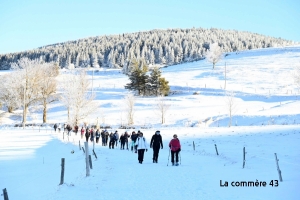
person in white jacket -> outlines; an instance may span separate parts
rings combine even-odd
[[[142,164],[144,156],[144,152],[146,151],[147,153],[147,144],[146,140],[143,136],[143,134],[144,133],[140,132],[138,138],[136,140],[135,144],[136,148],[138,151],[138,159],[140,164]]]

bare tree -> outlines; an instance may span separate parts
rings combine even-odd
[[[76,84],[75,83],[75,79],[74,74],[66,74],[65,76],[64,74],[63,80],[60,84],[61,93],[60,98],[61,101],[67,109],[67,113],[68,121],[70,120],[70,112],[72,101],[72,99],[75,94],[75,88],[74,90]]]
[[[206,58],[209,62],[213,63],[213,69],[215,68],[215,64],[220,60],[222,55],[222,51],[218,44],[219,43],[214,43],[210,45],[210,49],[208,50],[207,50],[206,54]]]
[[[236,94],[232,91],[225,93],[225,101],[229,114],[229,122],[228,126],[231,127],[232,123],[232,117],[235,111],[236,111],[236,106],[235,95]]]
[[[156,111],[159,115],[161,119],[161,123],[164,124],[165,122],[165,118],[166,114],[169,109],[171,105],[166,103],[165,97],[161,96],[160,98],[159,96],[155,105],[155,109]]]
[[[79,74],[68,74],[65,78],[65,80],[62,84],[62,92],[61,99],[63,103],[68,109],[68,122],[72,123],[74,125],[78,125],[79,121],[84,119],[95,111],[97,107],[97,105],[93,100],[95,99],[95,95],[89,92],[89,88],[90,82],[87,78],[86,73],[85,71],[80,71]]]
[[[134,107],[136,99],[135,98],[133,94],[130,93],[126,95],[124,99],[125,104],[126,108],[127,118],[128,122],[128,125],[130,125],[134,124]]]
[[[21,106],[21,102],[19,98],[20,88],[22,88],[22,86],[17,75],[18,74],[9,73],[8,74],[2,75],[0,81],[0,104],[6,107],[7,107],[7,111],[10,113],[14,112],[13,111]]]
[[[14,69],[18,71],[14,73],[20,77],[19,80],[23,87],[23,91],[19,94],[22,94],[16,98],[22,99],[23,103],[23,117],[22,122],[24,127],[26,122],[28,109],[31,106],[35,104],[39,101],[39,85],[41,77],[38,69],[41,64],[39,60],[31,60],[27,58],[23,58],[14,63],[12,63],[12,69]]]
[[[56,78],[58,75],[58,65],[57,65],[53,63],[46,63],[42,65],[41,64],[38,70],[42,79],[40,79],[39,86],[38,84],[39,90],[40,100],[43,106],[43,123],[47,123],[47,105],[52,102],[56,101],[58,97],[55,95],[57,90],[57,83]]]

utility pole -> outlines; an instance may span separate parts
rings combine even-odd
[[[25,102],[26,94],[25,96],[26,90],[26,82],[24,85],[24,89],[23,93],[24,91],[23,100],[23,121],[22,126],[24,130],[25,127]]]
[[[92,73],[93,71],[92,76],[92,95],[93,93],[93,85],[94,73],[94,69],[92,69]]]

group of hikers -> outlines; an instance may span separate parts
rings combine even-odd
[[[79,128],[76,124],[73,129],[72,126],[69,124],[64,124],[63,126],[63,130],[64,134],[66,132],[70,137],[72,129],[73,130],[77,136],[78,131],[78,127]],[[58,129],[58,132],[61,132],[62,126],[60,123],[58,124],[54,124],[54,126],[53,126],[55,133]]]
[[[130,147],[132,152],[138,153],[138,160],[141,165],[144,159],[144,153],[148,151],[148,145],[146,140],[142,133],[139,129],[138,132],[132,131],[131,135],[126,131],[120,135],[117,130],[113,133],[113,132],[109,133],[106,129],[101,131],[93,126],[90,129],[88,126],[84,127],[82,126],[80,131],[82,140],[84,135],[87,143],[89,141],[98,143],[101,136],[102,146],[107,146],[108,142],[109,149],[113,149],[118,146],[118,141],[120,144],[120,149],[122,150],[126,149],[129,150],[129,146],[128,144],[130,138],[131,142]],[[181,150],[181,145],[179,140],[176,134],[174,134],[173,139],[169,142],[169,146],[171,155],[171,161],[173,166],[179,166],[179,157],[178,155]],[[161,137],[160,131],[156,131],[152,137],[150,142],[150,146],[153,150],[153,163],[158,163],[159,150],[163,148],[162,135]],[[64,132],[67,132],[69,136],[72,129],[71,125],[65,124],[64,127]],[[58,128],[59,133],[61,130],[61,126],[56,124],[54,126],[55,132]],[[73,130],[77,136],[78,126],[74,126]]]

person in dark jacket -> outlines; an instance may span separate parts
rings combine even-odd
[[[114,149],[115,139],[115,135],[111,132],[109,136],[110,139],[109,144],[109,149]]]
[[[108,131],[105,131],[105,146],[107,146],[109,135]]]
[[[93,142],[94,142],[95,132],[94,134],[94,130],[92,127],[90,130],[90,141]]]
[[[125,142],[125,137],[123,133],[120,138],[121,148],[119,148],[124,150]]]
[[[57,124],[54,124],[54,129],[56,133],[57,126],[58,128]]]
[[[68,136],[71,136],[71,134],[70,134],[72,129],[71,125],[67,124],[67,126],[66,127]]]
[[[103,129],[101,132],[102,144],[102,146],[105,146],[106,141],[105,143],[106,140],[106,137],[105,132]]]
[[[173,167],[174,165],[178,166],[179,165],[178,162],[178,155],[181,150],[181,147],[179,139],[178,140],[176,133],[175,135],[174,133],[173,138],[170,142],[169,145],[171,153],[171,160]],[[176,163],[174,163],[174,154],[176,158]]]
[[[87,126],[85,135],[86,139],[86,142],[88,142],[90,135],[90,131],[88,127]]]
[[[162,138],[160,134],[160,131],[156,131],[154,135],[152,137],[150,144],[150,148],[153,148],[153,163],[157,163],[158,161],[158,157],[160,148],[163,149],[163,145]]]
[[[100,132],[98,128],[96,131],[96,143],[100,142],[99,141],[100,136]]]
[[[135,150],[135,153],[137,153],[137,150],[135,144],[136,140],[138,136],[139,135],[134,132],[136,131],[133,131],[131,137],[132,142],[131,151]]]
[[[75,125],[74,129],[75,133],[76,136],[77,134],[79,129],[78,125]]]
[[[128,138],[130,137],[127,131],[125,131],[124,135],[126,147],[127,150],[129,150],[128,145]]]

